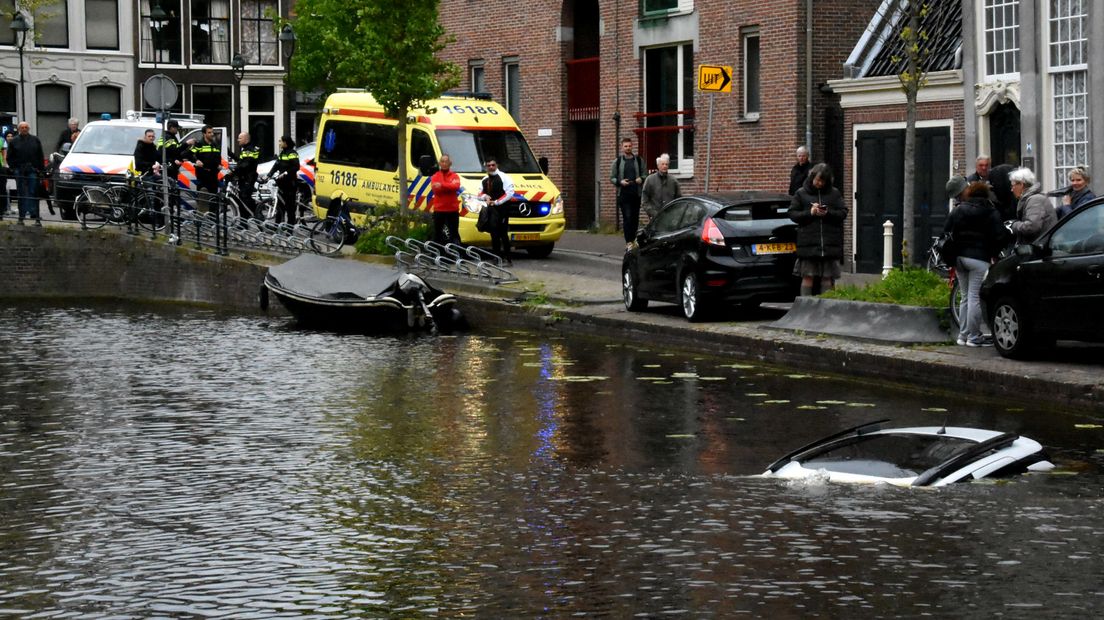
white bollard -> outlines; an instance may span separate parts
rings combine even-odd
[[[886,220],[883,226],[883,258],[882,277],[885,278],[893,268],[893,230],[894,226],[892,221]]]

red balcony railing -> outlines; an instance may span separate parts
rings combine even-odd
[[[599,71],[600,65],[598,57],[566,61],[568,80],[567,88],[568,118],[573,121],[595,120],[599,118],[600,93],[599,84]]]
[[[672,157],[673,166],[677,166],[677,162],[681,155],[678,151],[678,135],[680,131],[693,132],[695,128],[693,121],[695,109],[646,113],[640,112],[633,114],[639,126],[634,129],[640,145],[639,152],[649,170],[654,169],[656,158],[665,152]],[[683,139],[684,149],[693,139],[693,135],[688,135]],[[676,124],[681,117],[683,124]]]

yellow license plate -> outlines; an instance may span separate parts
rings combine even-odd
[[[517,241],[539,241],[540,237],[539,233],[515,233],[511,235],[512,240]]]
[[[762,243],[760,244],[754,244],[753,249],[754,254],[759,255],[767,254],[792,253],[796,251],[796,243]]]

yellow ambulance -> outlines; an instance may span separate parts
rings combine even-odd
[[[459,233],[464,244],[490,246],[490,235],[476,230],[476,215],[464,208],[463,194],[478,195],[486,161],[493,158],[515,185],[510,211],[509,233],[513,247],[526,249],[532,257],[548,256],[566,227],[562,195],[542,169],[514,120],[502,106],[486,97],[447,96],[427,102],[426,108],[412,111],[407,128],[407,169],[409,208],[429,212],[431,194],[429,169],[418,169],[419,162],[433,162],[434,170],[441,154],[448,153],[462,182]],[[340,189],[353,201],[351,210],[355,222],[360,223],[366,205],[395,205],[399,202],[398,145],[397,121],[389,118],[370,94],[362,92],[338,92],[328,97],[319,123],[316,158],[316,211],[323,216],[331,195]]]

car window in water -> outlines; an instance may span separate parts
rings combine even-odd
[[[452,169],[460,173],[474,173],[483,171],[485,162],[489,159],[495,159],[500,170],[507,173],[541,173],[538,164],[522,134],[515,130],[439,130],[435,133],[443,154],[448,153],[452,161]]]
[[[811,469],[828,469],[850,474],[896,477],[914,476],[942,463],[962,451],[977,444],[972,441],[945,436],[905,435],[868,435],[817,455],[803,462],[804,467]]]

